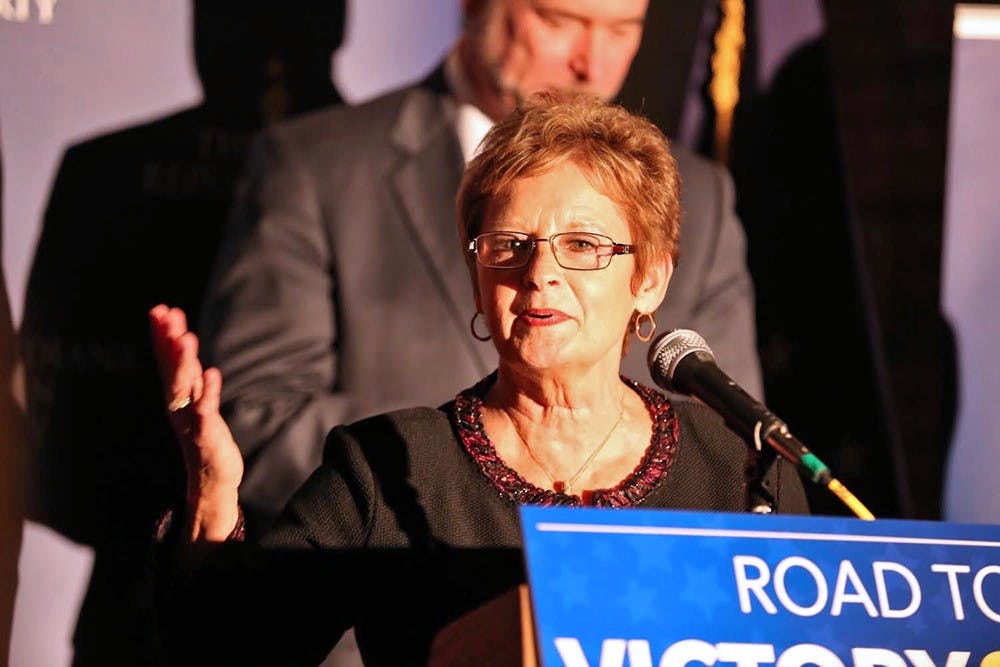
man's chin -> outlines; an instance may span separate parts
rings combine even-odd
[[[585,86],[571,86],[567,87],[549,86],[545,86],[534,90],[531,94],[527,95],[511,92],[510,95],[519,105],[536,94],[586,94],[597,98],[606,103],[614,99],[616,94],[609,95]]]
[[[504,82],[494,77],[493,86],[496,99],[500,102],[505,115],[512,113],[515,109],[523,107],[525,103],[530,101],[535,95],[547,93],[560,94],[585,94],[593,96],[606,103],[616,99],[617,92],[610,95],[587,86],[569,86],[545,85],[529,89],[513,84],[504,85]]]

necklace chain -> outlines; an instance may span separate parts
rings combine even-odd
[[[624,416],[625,406],[624,400],[617,419],[600,443],[591,452],[577,471],[567,480],[563,482],[555,478],[536,456],[527,440],[523,435],[508,412],[508,417],[515,432],[524,445],[530,457],[544,474],[548,477],[553,488],[558,493],[571,493],[571,487],[592,462],[609,441],[611,436],[622,422]]]

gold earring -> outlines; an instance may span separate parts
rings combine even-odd
[[[470,322],[470,330],[474,338],[480,341],[484,342],[490,340],[491,336],[488,332],[485,336],[482,336],[476,332],[475,324],[477,319],[482,313],[477,310],[474,314]]]
[[[656,323],[652,313],[639,313],[635,322],[635,334],[638,340],[645,342],[649,342],[651,339],[656,328]],[[647,319],[649,323],[649,329],[647,333],[643,333],[641,329],[643,322],[643,318]]]

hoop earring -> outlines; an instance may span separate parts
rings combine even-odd
[[[470,330],[473,337],[478,340],[483,342],[487,341],[491,339],[491,335],[488,333],[484,336],[482,336],[476,332],[476,326],[475,326],[477,318],[483,314],[477,310],[474,314],[470,322]]]
[[[645,342],[649,342],[653,336],[656,328],[656,323],[652,313],[639,313],[635,321],[635,334],[638,340]],[[642,330],[643,318],[647,318],[649,325],[649,329],[647,333],[643,333]]]

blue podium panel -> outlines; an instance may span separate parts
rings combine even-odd
[[[866,522],[855,519],[661,511],[523,507],[521,515],[540,655],[545,667],[677,667],[692,665],[863,667],[1000,667],[1000,526],[889,520]]]

